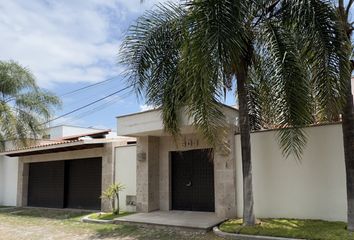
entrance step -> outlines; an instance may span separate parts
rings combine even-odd
[[[215,226],[226,220],[227,219],[217,217],[214,212],[204,212],[182,211],[153,211],[155,212],[143,213],[138,213],[115,219],[113,223],[121,223],[136,224],[146,226],[169,227],[178,228],[188,230],[209,231]]]

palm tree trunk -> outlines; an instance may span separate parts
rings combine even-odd
[[[354,112],[353,97],[351,87],[351,75],[348,79],[346,92],[345,97],[345,105],[342,112],[342,127],[343,139],[344,151],[346,174],[346,179],[347,201],[347,230],[354,232]],[[348,13],[350,12],[351,4],[348,4],[345,8],[343,0],[338,0],[338,7],[339,19],[344,29],[343,29],[347,36],[347,41],[351,44],[351,38],[353,30],[350,23],[348,21]],[[348,59],[351,64],[351,73],[354,69],[354,63]],[[351,54],[351,52],[348,52],[348,58]]]
[[[348,90],[346,96],[346,104],[343,111],[342,120],[342,127],[343,137],[344,151],[346,171],[347,195],[347,211],[348,231],[354,231],[354,113],[353,100],[353,96],[351,92],[351,79],[349,79],[348,86]]]
[[[243,65],[236,74],[237,80],[237,85],[239,105],[239,112],[241,140],[242,165],[243,179],[243,221],[244,225],[255,225],[256,222],[254,212],[254,200],[253,195],[252,174],[251,153],[250,130],[249,118],[248,103],[248,90],[246,85],[247,77],[247,66]]]
[[[120,203],[119,192],[116,193],[117,205],[117,213],[119,216],[120,210]]]

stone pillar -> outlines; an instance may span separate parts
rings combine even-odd
[[[218,217],[227,218],[231,218],[236,217],[236,174],[235,143],[234,128],[231,128],[229,132],[227,143],[231,151],[227,152],[221,151],[220,149],[216,149],[214,157],[214,175],[215,183],[214,181],[215,189],[215,212]]]
[[[112,143],[105,143],[104,146],[102,158],[102,181],[101,185],[102,191],[105,191],[114,181],[114,159],[115,155],[114,150],[115,152],[114,144]],[[101,201],[101,210],[107,212],[111,211],[111,204],[109,200],[102,198]]]
[[[18,164],[18,175],[17,194],[17,204],[16,202],[17,207],[20,207],[27,206],[28,192],[28,186],[29,168],[29,164],[24,162],[22,158],[23,157],[19,157]]]
[[[148,212],[160,209],[159,208],[159,137],[145,136],[137,138],[137,204],[137,212]]]

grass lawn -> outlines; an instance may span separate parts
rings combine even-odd
[[[122,212],[118,215],[111,213],[95,213],[91,214],[88,216],[90,219],[103,220],[112,220],[119,217],[122,217],[133,214],[134,213],[128,212]]]
[[[346,224],[343,222],[330,222],[318,220],[308,220],[286,219],[261,219],[261,224],[254,227],[250,227],[242,226],[242,219],[233,219],[235,220],[230,220],[224,223],[220,226],[220,230],[226,232],[233,233],[237,233],[251,235],[258,235],[280,237],[297,238],[301,239],[316,240],[354,240],[354,234],[351,234],[346,231]]]
[[[212,233],[203,234],[194,232],[169,229],[162,229],[150,227],[146,228],[132,225],[116,224],[106,224],[84,223],[79,220],[90,213],[86,212],[42,209],[20,208],[13,209],[3,209],[0,213],[0,239],[13,240],[48,240],[46,239],[57,240],[67,239],[74,240],[150,240],[202,240],[223,240],[217,237]]]

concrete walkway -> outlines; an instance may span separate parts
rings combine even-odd
[[[148,213],[138,213],[124,217],[121,217],[115,220],[116,223],[130,223],[148,225],[154,225],[171,227],[186,228],[206,231],[217,225],[225,220],[224,218],[220,218],[215,215],[215,213],[209,212],[203,212],[181,211],[155,211]]]

